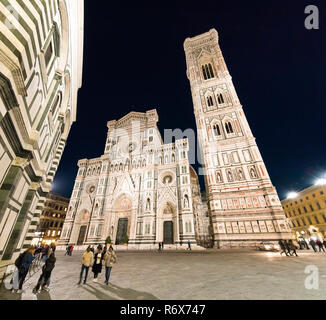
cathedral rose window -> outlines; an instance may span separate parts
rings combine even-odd
[[[170,184],[172,181],[172,176],[171,175],[168,175],[164,176],[163,180],[163,184]]]

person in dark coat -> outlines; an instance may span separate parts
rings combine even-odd
[[[323,241],[323,245],[326,249],[326,240]]]
[[[294,253],[297,257],[298,256],[296,250],[297,248],[294,244],[292,240],[289,240],[289,244],[288,245],[290,250],[292,250],[292,255],[290,252],[291,257]]]
[[[289,256],[289,255],[287,251],[286,247],[281,239],[280,241],[279,239],[279,245],[281,250],[280,254],[282,255],[284,253],[287,255],[285,256]]]
[[[311,245],[315,253],[317,251],[316,248],[316,243],[312,238],[310,241],[310,245]]]
[[[17,293],[21,293],[22,291],[22,287],[29,270],[30,267],[34,259],[34,248],[30,248],[26,250],[23,257],[21,265],[19,268],[19,288],[17,291]]]
[[[290,256],[292,256],[291,251],[290,253],[290,248],[289,244],[287,240],[285,240],[284,243],[285,249]]]
[[[35,291],[38,293],[40,293],[41,289],[40,288],[42,285],[42,289],[47,291],[49,290],[47,284],[51,276],[52,270],[54,269],[56,260],[54,252],[52,252],[46,261],[43,267],[42,268],[42,273],[38,281],[36,287],[32,290]]]
[[[98,249],[94,256],[94,262],[92,267],[92,271],[94,274],[94,282],[97,282],[98,280],[97,278],[99,273],[101,273],[102,269],[102,262],[103,258],[102,249]]]
[[[319,248],[319,252],[321,252],[322,249],[325,253],[325,251],[323,247],[323,243],[318,239],[316,242],[316,243]]]

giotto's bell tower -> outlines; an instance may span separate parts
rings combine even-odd
[[[253,246],[262,241],[274,241],[292,238],[277,192],[273,186],[241,105],[223,57],[218,40],[218,33],[214,28],[208,32],[192,38],[187,38],[184,43],[187,66],[187,76],[190,83],[199,140],[203,162],[202,164],[205,181],[208,203],[213,225],[214,242],[217,247],[242,246]]]

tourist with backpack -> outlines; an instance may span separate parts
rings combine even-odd
[[[35,249],[32,247],[28,249],[23,253],[16,259],[15,264],[18,269],[19,275],[19,281],[17,293],[21,293],[22,291],[22,287],[25,279],[28,273],[30,267],[34,259],[34,253]]]

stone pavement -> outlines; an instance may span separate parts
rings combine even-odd
[[[252,250],[216,250],[212,249],[201,252],[121,252],[117,253],[118,259],[111,272],[111,279],[112,285],[106,286],[104,282],[104,269],[100,275],[98,284],[93,282],[93,274],[90,269],[87,285],[76,285],[79,279],[81,252],[74,252],[72,257],[64,256],[64,252],[56,252],[57,262],[51,278],[50,292],[43,292],[36,295],[31,291],[38,279],[39,272],[25,283],[23,294],[13,294],[2,286],[0,293],[0,299],[47,300],[51,299],[66,300],[91,300],[102,299],[113,300],[117,299],[144,300],[164,299],[168,300],[185,299],[229,300],[238,299],[278,300],[291,299],[326,299],[326,253],[314,253],[310,251],[298,252],[299,257],[287,257],[278,253],[263,252]],[[305,274],[305,268],[310,265],[316,266],[319,271],[319,290],[310,290],[305,288],[305,278],[310,275]]]

